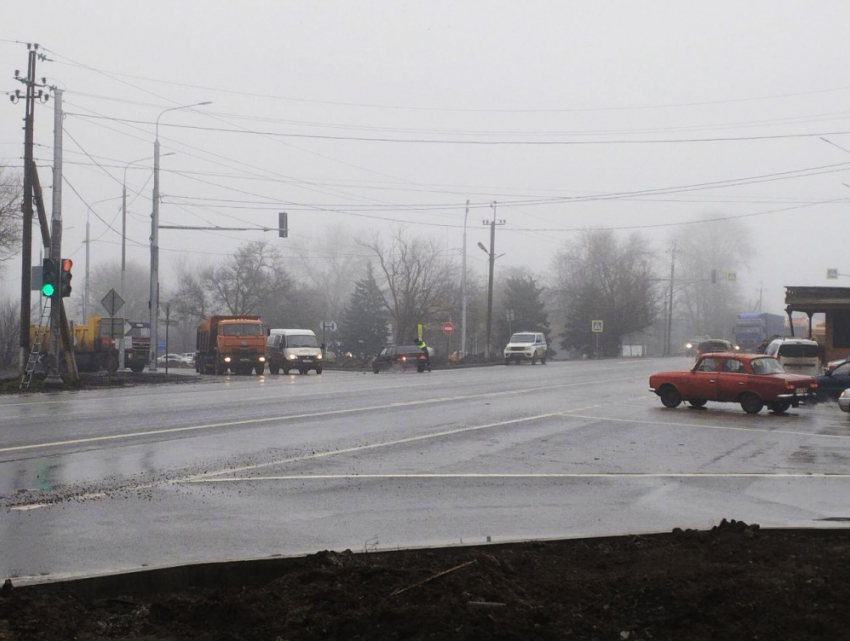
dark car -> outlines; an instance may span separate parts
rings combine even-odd
[[[825,374],[817,377],[818,387],[818,393],[817,395],[819,400],[837,400],[842,392],[846,389],[850,387],[850,362],[844,362],[833,368],[828,370]]]
[[[697,359],[704,354],[710,353],[731,352],[735,351],[734,346],[728,341],[721,339],[708,339],[700,342],[697,348],[696,355]]]
[[[407,345],[399,346],[391,345],[383,348],[379,354],[372,361],[372,370],[376,374],[383,370],[402,370],[415,367],[418,373],[423,373],[427,368],[427,359],[421,348],[415,345]]]

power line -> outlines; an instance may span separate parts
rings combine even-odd
[[[491,146],[575,146],[579,145],[688,144],[715,142],[739,142],[768,140],[797,139],[850,134],[850,130],[819,132],[720,137],[653,139],[569,140],[481,140],[408,138],[367,137],[268,131],[167,123],[163,127],[215,132],[291,138],[361,142],[411,144],[440,144]],[[128,123],[154,125],[153,121],[105,116],[97,116],[67,111],[67,116],[91,119],[100,119]]]
[[[447,107],[429,107],[356,102],[321,100],[235,90],[165,80],[113,71],[104,71],[76,61],[55,51],[42,47],[46,51],[68,62],[56,61],[56,64],[65,64],[96,72],[173,86],[244,96],[310,104],[407,111],[471,113],[518,113],[523,114],[600,112],[611,111],[631,111],[682,108],[753,102],[841,92],[850,90],[848,86],[738,98],[625,106],[601,106],[574,108],[508,109],[491,108],[483,109]]]

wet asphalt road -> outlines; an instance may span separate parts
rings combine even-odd
[[[827,527],[850,515],[850,420],[832,404],[793,410],[786,416],[746,415],[735,405],[709,404],[708,410],[666,410],[646,388],[650,372],[688,367],[685,359],[648,359],[521,366],[380,375],[326,371],[324,375],[208,378],[196,384],[0,398],[0,577],[22,577],[21,582],[192,562],[311,552],[323,549],[383,549],[402,546],[658,531],[679,527],[709,527],[726,516],[770,526]]]

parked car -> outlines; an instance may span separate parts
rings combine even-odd
[[[168,368],[178,368],[184,366],[184,362],[182,354],[171,353],[157,358],[157,365],[165,366],[167,362]]]
[[[844,391],[850,387],[850,362],[844,362],[833,368],[827,370],[825,374],[817,377],[818,386],[817,391],[818,400],[837,400]]]
[[[181,354],[181,358],[184,366],[187,367],[194,367],[195,363],[195,352],[185,353]]]
[[[846,413],[850,413],[850,389],[845,389],[847,390],[842,391],[839,397],[838,402],[839,408]]]
[[[791,338],[779,338],[770,342],[765,351],[765,355],[776,357],[787,371],[804,375],[817,376],[821,373],[820,364],[821,346],[814,340]]]
[[[734,352],[710,353],[700,357],[693,369],[686,371],[672,371],[655,374],[650,377],[650,390],[659,396],[665,407],[674,408],[686,400],[692,407],[703,407],[709,401],[740,403],[745,412],[756,415],[766,406],[773,412],[779,414],[810,400],[818,384],[814,377],[786,373],[777,359],[763,355]]]
[[[421,348],[416,345],[405,345],[399,346],[392,345],[385,346],[377,356],[372,359],[372,367],[373,371],[376,375],[381,371],[390,369],[397,370],[403,370],[415,368],[420,373],[424,372],[427,368],[427,359]],[[430,354],[432,348],[427,348]]]

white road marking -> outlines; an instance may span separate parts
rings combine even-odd
[[[735,431],[740,431],[752,434],[772,435],[777,434],[803,436],[817,438],[846,439],[850,438],[850,434],[846,435],[821,434],[789,430],[773,429],[764,429],[707,424],[691,423],[683,423],[664,421],[653,421],[585,415],[579,415],[570,413],[569,416],[577,418],[626,423],[652,425],[658,427],[662,427],[666,426]]]
[[[52,504],[46,503],[35,503],[15,506],[8,508],[13,511],[26,511],[48,507]]]
[[[267,417],[181,427],[155,429],[126,433],[64,440],[0,448],[0,453],[23,451],[35,449],[121,440],[150,436],[179,433],[272,422],[346,415],[381,410],[492,397],[532,393],[542,390],[575,387],[599,384],[603,381],[583,381],[585,382],[570,383],[476,394],[429,398],[364,407],[299,414]],[[608,379],[605,383],[634,380],[643,376]]]
[[[595,478],[816,478],[849,479],[850,474],[839,473],[677,473],[600,472],[596,473],[425,473],[347,474],[307,475],[286,475],[213,478],[192,478],[181,483],[221,483],[269,481],[349,480],[354,479],[572,479]]]

